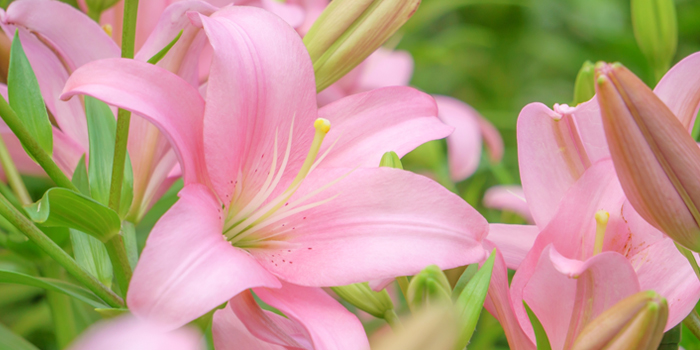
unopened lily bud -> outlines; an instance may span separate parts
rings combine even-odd
[[[443,272],[437,265],[430,265],[412,278],[407,291],[407,302],[411,310],[416,310],[425,304],[442,303],[451,303],[451,287],[447,278]]]
[[[700,149],[681,123],[661,100],[634,74],[618,63],[614,64],[599,63],[596,67],[596,90],[606,136],[614,166],[625,194],[636,211],[648,222],[665,233],[678,243],[693,251],[700,251],[700,214],[697,209],[700,202]]]
[[[373,291],[369,286],[367,282],[363,283],[359,283],[337,287],[330,287],[338,296],[359,309],[366,312],[375,317],[383,319],[388,311],[393,311],[394,306],[392,301],[386,290],[378,292]]]
[[[595,65],[590,61],[585,61],[578,73],[575,81],[574,94],[573,106],[590,100],[595,94]]]
[[[398,155],[393,151],[389,152],[386,152],[382,157],[379,166],[382,167],[388,167],[398,169],[403,169],[403,166],[401,161]]]
[[[678,35],[677,21],[675,8],[673,0],[631,0],[631,11],[632,21],[635,37],[639,47],[649,62],[654,72],[658,81],[669,68],[677,47]]]
[[[394,333],[385,337],[372,346],[372,350],[454,350],[455,348],[459,322],[452,308],[446,305],[430,305],[417,312],[406,322],[405,327]]]
[[[333,0],[315,22],[303,39],[310,55],[316,76],[317,91],[322,91],[349,72],[378,48],[400,28],[413,14],[420,3],[420,0]]]
[[[620,350],[634,349],[645,350],[655,350],[661,342],[668,317],[668,306],[666,300],[653,291],[643,291],[626,298],[601,314],[587,325],[583,329],[573,344],[572,350],[595,350],[599,349]]]

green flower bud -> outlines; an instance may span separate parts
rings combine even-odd
[[[416,310],[421,306],[425,304],[440,303],[451,303],[451,287],[447,278],[443,272],[437,265],[430,265],[411,279],[406,296],[407,302],[411,310]]]
[[[337,287],[330,287],[338,296],[359,309],[366,312],[375,317],[380,318],[385,318],[386,312],[393,311],[394,305],[385,289],[379,292],[373,291],[366,282]]]
[[[655,73],[657,82],[669,68],[677,47],[678,35],[677,21],[675,8],[673,0],[631,0],[631,11],[632,21],[635,37],[639,47],[646,57]]]
[[[391,152],[386,152],[382,157],[379,166],[382,167],[388,167],[398,169],[403,169],[403,166],[401,161],[397,154],[393,151],[389,151]]]
[[[590,100],[595,94],[595,65],[590,61],[585,61],[578,73],[575,81],[574,94],[573,106]]]
[[[626,349],[656,350],[661,342],[664,334],[663,332],[668,318],[668,306],[666,300],[653,291],[643,291],[626,298],[604,312],[587,325],[583,329],[574,342],[572,350],[595,350],[599,349],[620,350]]]
[[[116,4],[120,0],[85,0],[86,4],[88,8],[88,14],[93,20],[99,21],[100,16],[102,12],[108,9]]]
[[[317,91],[322,91],[349,72],[378,48],[400,28],[413,14],[420,4],[420,0],[334,0],[323,12],[304,37],[304,42],[310,54],[316,76]]]

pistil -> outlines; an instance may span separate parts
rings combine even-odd
[[[596,225],[596,232],[594,248],[593,255],[594,256],[602,252],[605,235],[608,222],[609,218],[609,213],[603,210],[599,210],[595,215]]]

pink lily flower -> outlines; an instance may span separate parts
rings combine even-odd
[[[319,15],[328,4],[330,0],[289,0],[285,1],[269,0],[244,0],[240,1],[226,0],[204,0],[217,8],[232,4],[246,6],[253,6],[262,8],[278,15],[293,27],[297,29],[301,35],[305,34]],[[135,45],[137,49],[143,46],[149,36],[157,26],[160,17],[167,7],[182,0],[149,0],[139,2]],[[113,28],[112,37],[120,45],[123,17],[123,1],[119,1],[116,5],[105,11],[100,18],[100,24],[105,25],[109,24]],[[77,0],[83,11],[87,12],[87,6],[84,0]]]
[[[67,82],[63,99],[83,93],[145,116],[160,128],[173,144],[182,165],[185,184],[178,202],[165,214],[152,230],[136,270],[126,299],[134,314],[175,327],[185,324],[248,289],[268,288],[282,302],[294,306],[308,328],[312,317],[325,317],[322,310],[306,313],[313,306],[290,290],[299,286],[315,287],[334,286],[415,273],[431,263],[446,269],[482,260],[485,254],[480,242],[488,227],[485,219],[458,197],[427,178],[397,169],[377,167],[383,153],[393,150],[401,156],[423,142],[447,136],[453,129],[438,120],[433,98],[408,87],[385,88],[347,97],[317,110],[312,64],[299,35],[278,17],[254,7],[229,6],[210,16],[192,13],[192,22],[203,27],[214,50],[205,101],[194,87],[164,69],[132,60],[112,59],[94,62],[76,71]]]
[[[451,179],[456,182],[462,181],[472,175],[476,170],[481,159],[482,143],[486,144],[489,156],[493,162],[499,162],[503,155],[504,148],[502,139],[498,130],[475,110],[465,103],[451,97],[434,95],[438,105],[439,117],[445,124],[455,127],[455,131],[447,139],[447,150]],[[392,51],[381,47],[361,64],[337,82],[318,94],[318,100],[320,107],[346,96],[382,87],[395,86],[408,86],[413,72],[413,60],[409,53],[404,51]]]
[[[69,350],[121,350],[125,349],[134,350],[201,350],[206,349],[200,334],[192,329],[184,328],[169,332],[165,332],[156,325],[142,321],[129,315],[114,319],[103,321],[91,327],[78,339],[70,346]]]
[[[534,224],[534,223],[530,209],[526,201],[522,187],[517,185],[500,185],[489,188],[484,194],[483,203],[485,207],[505,211],[509,211],[518,214],[529,223]]]
[[[531,233],[534,227],[501,225],[495,230],[492,224],[490,237],[503,252],[509,268],[519,268],[508,291],[508,284],[497,286],[492,283],[492,298],[496,301],[489,307],[511,329],[509,339],[516,343],[523,339],[523,334],[532,341],[534,337],[521,301],[525,300],[542,321],[551,339],[555,338],[559,347],[569,343],[568,337],[581,329],[553,310],[551,301],[534,300],[544,280],[540,278],[546,271],[543,259],[549,259],[560,273],[571,275],[570,271],[556,264],[556,252],[567,259],[588,263],[609,251],[621,254],[631,265],[636,276],[628,276],[627,282],[620,277],[616,284],[633,286],[635,281],[642,290],[654,290],[669,300],[670,313],[666,329],[675,326],[689,313],[700,298],[700,285],[690,267],[674,246],[672,241],[643,220],[626,199],[611,164],[596,98],[574,108],[556,105],[553,111],[540,104],[532,104],[525,107],[518,118],[518,142],[523,190],[536,224],[537,237],[533,246],[528,246],[529,239],[520,239],[522,245],[514,244],[512,238]],[[655,92],[690,130],[697,110],[700,80],[695,72],[700,60],[700,54],[693,54],[673,67],[657,86]],[[602,208],[610,214],[602,245],[597,255],[591,242],[595,241],[593,213]],[[545,249],[552,245],[548,254]],[[565,287],[554,287],[558,291]],[[564,294],[557,293],[558,299]]]
[[[57,125],[54,129],[54,159],[66,174],[72,175],[79,159],[89,148],[87,126],[84,107],[80,100],[60,101],[59,96],[70,74],[81,66],[95,60],[120,57],[120,49],[97,24],[81,12],[64,3],[50,0],[22,0],[11,3],[6,12],[0,12],[0,25],[6,33],[13,33],[17,28],[24,49],[37,77],[44,100]],[[131,123],[128,150],[131,158],[134,176],[134,199],[128,217],[135,222],[139,221],[150,207],[178,177],[176,156],[166,139],[156,128],[143,118],[133,117]],[[216,8],[199,1],[184,1],[169,7],[151,36],[136,56],[137,60],[146,61],[169,43],[183,29],[183,37],[157,65],[180,75],[193,84],[197,84],[197,50],[204,42],[199,29],[192,26],[184,13],[194,10],[212,14]],[[14,158],[22,170],[34,174],[43,172],[25,155]],[[3,138],[14,144],[18,143],[7,127],[3,128]],[[18,153],[24,153],[20,146],[11,148]]]

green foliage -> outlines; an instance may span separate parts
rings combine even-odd
[[[475,330],[488,290],[495,261],[496,251],[494,248],[490,256],[478,271],[474,275],[463,289],[456,301],[456,305],[459,317],[462,323],[462,327],[457,344],[456,349],[463,349],[469,342]]]
[[[523,301],[524,306],[532,325],[534,332],[535,332],[537,349],[542,350],[551,350],[551,345],[548,338],[543,326],[535,314],[525,302]]]
[[[18,284],[46,289],[59,292],[65,294],[88,304],[96,308],[108,308],[108,306],[99,298],[91,292],[81,287],[64,281],[53,279],[32,276],[14,271],[0,270],[0,283],[9,283]]]

